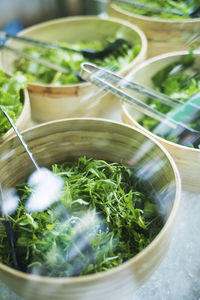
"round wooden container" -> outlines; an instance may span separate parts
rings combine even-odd
[[[186,19],[162,19],[160,18],[143,16],[138,14],[131,13],[122,9],[115,4],[108,4],[108,14],[113,17],[115,17],[126,20],[142,29],[146,36],[148,40],[148,58],[164,53],[171,51],[187,50],[190,46],[185,44],[195,33],[200,32],[200,18]]]
[[[135,66],[146,58],[147,46],[147,41],[145,36],[142,31],[135,26],[123,21],[111,18],[102,18],[95,16],[81,17],[69,17],[46,22],[33,26],[21,32],[19,35],[49,41],[67,42],[72,43],[96,40],[103,40],[107,37],[121,37],[131,42],[141,45],[141,50],[137,57],[120,71],[121,74],[125,74]],[[97,90],[93,88],[90,83],[82,83],[71,85],[55,86],[33,83],[29,83],[28,89],[30,96],[32,116],[33,120],[39,123],[69,117],[98,117],[102,115],[105,107],[110,111],[116,102],[111,97],[105,97],[102,101],[97,95]],[[11,73],[13,72],[13,61],[17,57],[12,53],[3,49],[1,59],[3,68]],[[9,41],[9,45],[19,48],[23,48],[25,46],[15,41]]]
[[[16,122],[16,125],[19,130],[20,131],[28,128],[30,124],[31,117],[31,113],[29,95],[27,89],[24,89],[23,94],[24,92],[24,103],[22,111],[19,117]],[[0,136],[0,145],[3,141],[4,142],[11,137],[15,135],[15,133],[13,129],[12,128],[6,132],[1,138]]]
[[[137,167],[143,179],[146,178],[156,191],[156,197],[163,210],[165,224],[163,228],[153,241],[142,251],[131,259],[117,267],[107,271],[91,275],[69,278],[51,278],[27,274],[13,269],[0,263],[0,279],[10,288],[25,299],[34,300],[56,299],[63,300],[101,300],[105,299],[116,300],[126,299],[131,300],[134,292],[153,272],[159,264],[164,256],[169,244],[180,199],[180,180],[176,165],[166,150],[157,142],[140,131],[129,126],[118,123],[101,119],[81,118],[55,121],[40,125],[28,130],[24,131],[23,136],[40,166],[48,166],[52,164],[72,160],[82,155],[114,162],[124,161],[127,165]],[[16,137],[1,145],[0,150],[0,158],[4,157],[0,162],[0,181],[4,189],[14,186],[16,183],[23,182],[33,170],[33,165]]]
[[[142,130],[150,136],[155,138],[167,149],[174,159],[179,169],[182,181],[183,188],[191,192],[195,192],[199,193],[200,191],[199,179],[200,175],[199,165],[200,163],[200,150],[192,148],[182,146],[168,141],[157,136],[150,132],[140,125],[137,121],[142,115],[136,108],[134,105],[122,104],[122,118],[125,123],[133,126],[138,128]],[[179,52],[167,53],[150,59],[144,62],[129,75],[129,80],[133,80],[147,86],[152,86],[151,77],[159,70],[163,68],[167,65],[175,61],[179,60],[182,56],[187,54],[187,51],[183,51]],[[200,68],[200,52],[196,51],[197,59],[196,58],[195,68]]]

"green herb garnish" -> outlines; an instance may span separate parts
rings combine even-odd
[[[21,113],[21,112],[23,108],[23,96],[20,91],[26,87],[26,77],[22,74],[19,72],[15,73],[15,75],[11,77],[7,75],[1,70],[0,71],[0,104],[3,109],[7,112],[14,121],[15,122]],[[2,112],[0,110],[0,137],[4,135],[11,127],[11,126],[9,122]]]
[[[116,163],[108,163],[102,160],[86,159],[86,157],[81,157],[74,162],[52,166],[53,172],[62,177],[65,182],[64,196],[45,211],[38,213],[28,213],[25,209],[24,203],[31,192],[31,188],[25,184],[18,185],[18,189],[21,199],[16,213],[10,217],[12,223],[19,263],[22,269],[26,272],[36,273],[41,275],[57,277],[79,276],[108,270],[130,259],[148,245],[160,231],[164,223],[151,194],[150,190],[146,191],[144,185],[134,175],[134,170],[122,164]],[[0,239],[0,261],[8,265],[13,266],[12,258],[4,229],[2,225]]]
[[[75,84],[80,82],[79,78],[74,75],[70,73],[70,70],[79,73],[81,67],[79,66],[86,60],[82,54],[69,52],[62,50],[51,50],[38,47],[27,47],[22,49],[34,57],[41,58],[45,59],[55,64],[66,68],[66,70],[69,70],[69,74],[64,74],[51,69],[45,66],[29,60],[22,58],[15,60],[14,65],[16,69],[22,71],[26,75],[29,82],[35,82],[59,86],[62,85]],[[138,44],[129,49],[128,46],[126,51],[123,50],[121,54],[115,55],[114,53],[109,55],[103,59],[89,60],[98,65],[112,69],[112,71],[117,71],[123,67],[129,64],[139,53],[142,47]],[[115,39],[108,38],[103,42],[97,41],[77,43],[73,45],[65,43],[61,45],[72,48],[79,50],[82,49],[87,49],[102,50]]]

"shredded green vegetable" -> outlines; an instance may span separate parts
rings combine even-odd
[[[25,210],[24,204],[32,188],[24,184],[17,185],[21,199],[16,213],[10,217],[12,223],[16,246],[17,255],[21,269],[26,272],[55,277],[79,276],[108,270],[128,260],[147,246],[159,232],[164,224],[161,214],[152,199],[150,190],[146,191],[144,185],[134,177],[134,170],[122,164],[116,163],[108,163],[102,160],[86,159],[86,157],[81,157],[74,162],[52,166],[53,172],[62,177],[65,182],[64,196],[45,211],[38,213],[30,213]],[[0,262],[13,266],[12,257],[4,226],[0,226]]]
[[[146,4],[153,7],[158,8],[162,8],[170,10],[177,10],[183,13],[183,15],[174,14],[163,11],[161,12],[156,12],[152,10],[148,9],[135,7],[131,5],[118,4],[121,8],[129,12],[130,12],[141,15],[160,18],[167,19],[186,19],[191,18],[190,15],[193,11],[199,8],[199,0],[184,1],[180,0],[158,0],[160,1],[154,0],[135,0],[132,2],[137,2],[141,4]],[[196,18],[200,16],[200,11],[199,14],[195,15]]]
[[[80,82],[80,79],[75,74],[70,74],[70,70],[75,72],[79,72],[81,63],[85,61],[89,61],[88,59],[84,58],[82,54],[70,52],[62,50],[51,50],[43,48],[37,47],[27,47],[22,49],[34,57],[41,58],[45,59],[55,64],[66,68],[66,70],[69,70],[69,74],[60,73],[45,66],[29,60],[22,58],[15,60],[14,65],[16,69],[22,71],[26,75],[29,82],[36,82],[58,86],[62,85],[75,84]],[[98,65],[112,69],[112,71],[116,71],[127,65],[140,53],[141,47],[138,43],[131,48],[123,49],[122,48],[120,53],[114,53],[109,55],[103,59],[89,60]],[[115,40],[112,38],[107,38],[104,42],[100,41],[85,42],[73,44],[62,43],[62,45],[71,48],[78,49],[76,50],[85,49],[91,49],[99,51],[103,49],[109,44]]]
[[[18,71],[14,76],[11,77],[7,75],[1,70],[0,71],[0,105],[10,116],[14,121],[15,122],[21,113],[21,112],[23,108],[23,97],[20,91],[26,87],[26,77]],[[0,137],[4,135],[11,127],[10,123],[4,115],[0,109]]]

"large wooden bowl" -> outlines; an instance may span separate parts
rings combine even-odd
[[[82,155],[114,162],[122,161],[130,166],[135,164],[142,175],[153,187],[156,191],[156,197],[162,208],[164,215],[165,225],[153,241],[142,251],[130,260],[111,270],[91,275],[69,278],[51,278],[27,274],[13,269],[0,263],[0,278],[7,286],[25,299],[34,300],[56,299],[63,300],[102,300],[106,299],[115,300],[131,300],[134,292],[153,272],[161,261],[169,245],[180,198],[180,180],[176,165],[166,150],[154,140],[138,130],[120,123],[98,119],[87,119],[81,118],[55,121],[24,131],[23,135],[40,166],[48,166],[52,164],[72,160]],[[33,169],[32,163],[25,152],[18,139],[16,137],[3,144],[0,148],[0,167],[1,171],[0,178],[3,188],[9,188],[20,182],[24,181]]]
[[[122,106],[122,118],[125,123],[133,126],[138,128],[142,130],[150,136],[155,138],[167,149],[174,159],[179,169],[182,181],[183,188],[192,192],[200,193],[200,187],[199,183],[200,171],[199,167],[200,161],[200,150],[192,148],[185,147],[168,141],[157,136],[150,132],[140,125],[137,121],[142,115],[136,107],[132,105],[124,104]],[[152,86],[151,77],[159,70],[163,68],[167,65],[175,61],[179,60],[182,56],[187,54],[187,51],[182,51],[180,52],[176,52],[164,54],[150,59],[143,63],[137,68],[129,75],[129,80],[133,79],[135,81],[151,87]],[[196,51],[197,58],[196,60],[195,67],[200,68],[200,52]]]
[[[27,89],[24,89],[23,94],[23,108],[21,113],[16,122],[16,125],[17,127],[20,131],[23,130],[27,129],[30,125],[31,117],[31,112],[29,96]],[[6,132],[1,138],[0,136],[0,144],[4,142],[8,139],[15,135],[15,133],[13,129],[12,128]]]
[[[113,17],[116,17],[129,22],[137,26],[142,29],[146,36],[148,40],[148,58],[171,51],[187,50],[190,46],[185,44],[195,33],[200,32],[200,18],[186,19],[163,19],[155,17],[150,17],[144,16],[126,11],[121,8],[115,4],[108,4],[108,14]]]
[[[114,37],[119,36],[131,42],[141,45],[141,50],[137,57],[128,65],[123,67],[119,73],[125,74],[135,66],[146,58],[147,46],[147,41],[145,36],[141,30],[135,26],[123,21],[111,18],[104,19],[96,16],[90,16],[86,17],[69,17],[46,22],[33,26],[21,32],[19,36],[24,36],[49,41],[67,42],[72,43],[96,40],[103,40],[107,37],[113,36]],[[69,117],[98,117],[102,115],[106,106],[109,111],[116,102],[109,97],[103,99],[102,101],[98,99],[95,92],[89,83],[85,83],[60,86],[62,87],[34,83],[30,83],[28,89],[30,96],[32,115],[33,120],[39,123]],[[17,57],[12,53],[3,49],[1,59],[3,68],[7,71],[13,73],[13,60]],[[22,48],[25,46],[13,41],[8,43],[15,47]]]

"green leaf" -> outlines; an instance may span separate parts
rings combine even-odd
[[[81,67],[81,63],[87,61],[82,54],[76,53],[60,50],[54,51],[56,50],[43,49],[40,47],[25,47],[23,50],[28,53],[34,57],[44,59],[52,63],[63,67],[70,72],[68,73],[70,74],[60,73],[43,65],[37,63],[33,61],[22,58],[16,59],[14,62],[14,68],[22,72],[26,77],[29,82],[35,82],[52,85],[59,86],[79,83],[80,79],[70,71],[80,72]],[[117,53],[113,53],[102,59],[89,60],[89,61],[101,66],[112,70],[117,71],[129,64],[139,53],[141,50],[141,46],[137,43],[130,41],[134,44],[131,49],[123,49],[120,53],[120,48]],[[61,43],[61,45],[69,48],[73,48],[78,50],[85,49],[90,49],[98,51],[103,49],[109,44],[113,42],[117,37],[111,37],[109,36],[102,41],[96,40],[90,41],[78,42],[75,44]],[[9,89],[16,88],[14,83]]]
[[[39,213],[27,213],[25,209],[25,203],[32,190],[27,184],[21,184],[17,186],[20,197],[20,203],[15,214],[10,217],[16,242],[16,249],[20,265],[24,267],[25,271],[43,275],[56,277],[79,276],[108,270],[124,262],[132,257],[147,246],[154,238],[161,229],[163,225],[162,217],[151,200],[150,191],[146,192],[142,184],[134,176],[134,169],[126,166],[122,163],[109,163],[102,160],[89,159],[81,157],[75,161],[52,166],[53,171],[65,180],[65,194],[47,210]],[[4,226],[1,233],[0,237],[2,248],[0,248],[0,260],[9,265],[13,266]]]

